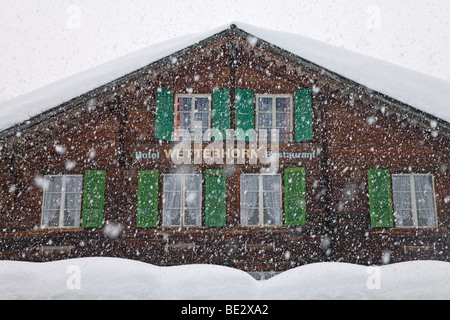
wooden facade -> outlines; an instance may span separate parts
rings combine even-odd
[[[253,44],[246,32],[233,26],[220,33],[61,105],[1,133],[0,166],[0,259],[43,261],[80,257],[101,256],[135,259],[158,265],[172,265],[198,263],[218,264],[250,271],[282,271],[308,262],[337,261],[364,264],[376,264],[421,259],[450,260],[450,124],[386,96],[380,94],[261,40]],[[259,173],[262,164],[208,164],[176,165],[165,155],[176,143],[155,138],[157,88],[167,88],[175,94],[212,94],[216,89],[228,88],[230,92],[230,128],[237,128],[236,89],[251,89],[256,94],[287,94],[293,97],[297,90],[310,88],[312,93],[313,138],[306,141],[279,142],[280,153],[309,154],[314,153],[314,157],[280,158],[278,172],[283,178],[288,168],[304,168],[306,189],[306,223],[298,225],[258,226],[242,226],[241,221],[241,175],[248,173]],[[390,174],[428,174],[434,178],[436,225],[429,227],[375,227],[371,225],[370,193],[368,179],[368,170],[389,170]],[[105,170],[103,216],[102,227],[42,228],[43,200],[42,179],[48,175],[85,175],[87,170]],[[194,227],[175,227],[162,225],[163,199],[163,175],[182,170],[202,174],[202,224]],[[226,175],[226,226],[210,227],[205,225],[205,173],[212,169],[224,170]],[[160,178],[158,193],[158,221],[155,227],[137,227],[139,171],[157,170]],[[118,233],[104,232],[113,226]],[[440,134],[431,133],[437,127]],[[136,155],[146,153],[145,159]],[[285,206],[284,192],[280,192]]]

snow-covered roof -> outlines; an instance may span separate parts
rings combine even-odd
[[[235,24],[238,28],[255,37],[313,63],[339,75],[445,121],[450,123],[450,82],[419,73],[390,63],[298,35],[265,29],[237,22]],[[25,121],[43,112],[58,106],[75,98],[135,71],[217,34],[229,28],[229,26],[223,26],[204,33],[187,36],[154,45],[80,73],[74,75],[6,102],[0,103],[0,131]]]

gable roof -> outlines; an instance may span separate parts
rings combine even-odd
[[[113,91],[116,87],[139,74],[144,73],[160,65],[175,63],[176,58],[193,51],[232,33],[237,35],[251,43],[283,56],[292,61],[297,62],[352,87],[356,87],[378,99],[381,103],[390,105],[406,117],[415,117],[414,123],[420,122],[422,126],[431,130],[442,129],[450,136],[450,82],[431,77],[379,60],[297,35],[277,31],[267,30],[241,23],[229,26],[216,28],[205,33],[187,36],[151,46],[67,78],[6,102],[0,104],[0,137],[7,135],[45,117],[62,111],[67,107],[89,99],[99,92]]]

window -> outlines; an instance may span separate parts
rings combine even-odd
[[[163,219],[163,225],[170,226],[200,226],[201,224],[202,183],[202,178],[200,174],[164,174]]]
[[[79,175],[52,175],[44,177],[43,213],[42,213],[41,226],[46,228],[59,227],[79,227],[80,225],[81,207],[83,176]]]
[[[392,176],[393,193],[394,203],[394,219],[396,227],[433,227],[437,226],[436,211],[433,175],[421,175],[398,174]]]
[[[290,96],[282,95],[257,95],[257,133],[261,129],[267,130],[267,141],[271,141],[271,131],[278,128],[279,142],[288,142],[292,140],[291,135],[293,130],[292,127],[292,99]]]
[[[203,141],[207,141],[210,139],[205,135],[205,131],[211,127],[211,99],[209,95],[177,95],[175,109],[175,119],[174,117],[176,132],[175,141],[179,141],[181,139],[181,135],[178,129],[186,129],[192,134],[194,133],[195,125],[198,125],[202,132]]]
[[[247,226],[256,226],[281,225],[281,215],[282,211],[281,206],[281,175],[242,174],[241,179],[241,224]]]

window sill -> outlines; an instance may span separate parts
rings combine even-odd
[[[40,233],[52,233],[71,232],[78,232],[85,231],[85,229],[81,227],[66,227],[44,228],[41,227],[33,231]]]
[[[449,232],[449,230],[445,227],[394,227],[392,228],[381,228],[373,229],[369,230],[369,233],[376,234],[397,233],[418,232],[416,231],[425,232]]]

